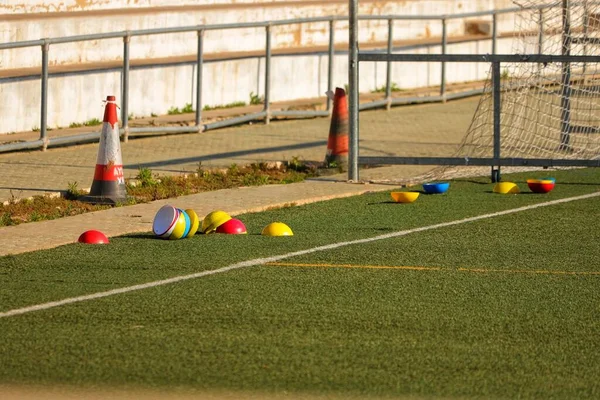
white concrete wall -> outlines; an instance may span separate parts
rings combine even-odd
[[[101,33],[172,27],[269,21],[334,15],[348,17],[348,0],[330,0],[319,2],[310,0],[298,1],[285,0],[275,1],[244,0],[247,6],[241,8],[235,0],[209,0],[176,2],[182,7],[171,7],[157,12],[150,8],[131,11],[141,4],[161,5],[174,3],[166,0],[141,0],[137,1],[115,0],[79,0],[67,1],[31,0],[23,5],[23,0],[3,0],[13,7],[10,13],[0,14],[0,43]],[[426,0],[386,1],[361,0],[359,10],[360,15],[438,15],[488,10],[511,7],[511,0]],[[50,65],[81,64],[121,59],[123,50],[122,39],[101,40],[52,45],[49,54]],[[187,55],[196,53],[196,34],[192,32],[135,37],[131,39],[131,57],[144,59]],[[265,43],[264,28],[206,31],[205,48],[206,53],[263,50]],[[272,49],[322,45],[328,44],[328,23],[313,23],[273,27]],[[407,21],[395,23],[394,39],[414,39],[441,36],[441,23],[437,21]],[[40,47],[33,47],[0,51],[0,61],[3,69],[35,67],[40,65]],[[361,21],[359,32],[360,43],[387,41],[387,21]],[[87,11],[26,14],[23,9],[70,10],[73,4],[84,5]],[[448,35],[462,35],[465,31],[465,21],[451,18],[448,22]],[[513,30],[513,15],[499,17],[499,32]],[[336,26],[337,41],[347,42],[347,21],[340,21]],[[98,12],[109,7],[117,9],[120,3],[123,7],[108,15]],[[226,3],[237,3],[234,8]]]
[[[120,101],[121,85],[121,71],[76,73],[53,77],[49,81],[48,126],[52,128],[69,126],[73,122],[82,122],[102,116],[102,100],[114,93]],[[152,114],[166,114],[170,107],[182,108],[189,102],[195,107],[195,64],[175,66],[133,69],[130,73],[130,97],[129,112],[136,116],[148,116]],[[251,58],[239,60],[205,63],[203,73],[203,105],[223,105],[238,101],[249,102],[250,92],[264,96],[264,58]],[[327,55],[303,55],[295,56],[274,57],[272,61],[271,101],[279,101],[307,98],[323,97],[327,87]],[[1,119],[0,132],[5,133],[31,130],[40,126],[40,84],[38,79],[23,80],[0,81],[0,113]],[[401,89],[440,85],[440,63],[393,63],[392,80]],[[447,83],[486,79],[490,65],[483,63],[447,63]],[[364,63],[360,67],[360,88],[362,92],[369,92],[386,84],[386,63]],[[345,53],[335,57],[333,86],[343,87],[347,84],[348,59]],[[449,45],[448,53],[487,53],[491,45],[489,41]],[[499,40],[498,47],[500,52],[511,49],[511,40]],[[411,52],[439,54],[439,46]]]
[[[172,7],[173,2],[166,0],[4,0],[0,6],[0,43],[35,39],[127,30],[219,23],[248,22],[335,15],[346,16],[348,12],[348,0],[329,0],[322,2],[307,0],[229,0],[177,1],[183,7]],[[52,75],[49,82],[48,127],[63,127],[101,117],[101,102],[108,94],[121,95],[121,73],[115,70],[106,72],[86,72]],[[129,112],[137,116],[165,114],[170,107],[182,107],[189,102],[195,106],[195,67],[192,63],[174,66],[132,69],[130,73],[130,99]],[[206,62],[203,71],[203,105],[222,105],[237,101],[248,102],[251,91],[264,96],[264,58],[251,58],[222,62]],[[272,65],[271,100],[276,101],[323,96],[327,83],[327,55],[303,55],[297,56],[274,57]],[[0,70],[0,134],[30,130],[40,126],[40,75],[19,78],[3,77]],[[436,15],[469,12],[511,7],[512,0],[408,0],[404,1],[360,0],[360,15]],[[94,62],[122,60],[122,39],[51,45],[49,57],[51,66],[66,65],[85,65]],[[146,59],[194,55],[196,51],[196,33],[132,37],[130,53],[131,59]],[[207,31],[204,43],[205,54],[216,54],[228,51],[264,51],[265,34],[263,28]],[[328,23],[273,27],[273,49],[294,48],[328,44]],[[393,81],[402,88],[439,84],[440,66],[432,63],[414,64],[394,64]],[[0,65],[3,70],[19,71],[24,68],[39,67],[41,62],[40,47],[0,50]],[[394,38],[398,40],[435,38],[441,36],[441,24],[437,21],[397,21],[394,26]],[[448,82],[460,82],[485,78],[489,65],[447,64]],[[385,64],[361,63],[361,91],[369,91],[385,85]],[[387,21],[361,21],[359,28],[360,45],[387,41]],[[451,46],[448,51],[458,53],[490,53],[489,41]],[[347,55],[339,55],[335,61],[334,87],[347,84]],[[340,20],[336,25],[336,43],[348,43],[348,23]],[[450,36],[465,34],[465,20],[449,20],[448,31]],[[499,18],[499,33],[513,31],[514,14]],[[511,45],[506,38],[498,48],[499,52],[510,52]],[[440,47],[422,51],[440,52]],[[114,13],[106,14],[106,9],[114,9]]]

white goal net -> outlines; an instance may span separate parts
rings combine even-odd
[[[501,63],[500,158],[561,159],[578,159],[591,160],[600,159],[600,63],[539,63]],[[600,55],[600,1],[530,0],[517,0],[516,4],[524,8],[522,12],[516,14],[513,54],[529,55],[533,54],[556,55]],[[491,73],[467,134],[454,157],[469,158],[492,157],[494,141],[493,126],[495,119]],[[473,175],[473,169],[464,167],[441,167],[415,180],[422,180]]]

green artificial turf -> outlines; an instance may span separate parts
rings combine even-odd
[[[354,396],[449,398],[599,398],[600,350],[595,342],[600,328],[600,197],[596,197],[387,239],[335,248],[187,281],[0,319],[0,383],[125,387],[180,388],[253,392],[332,394]],[[453,181],[447,195],[422,195],[414,204],[393,204],[387,192],[239,216],[248,228],[249,235],[202,235],[179,241],[161,241],[148,234],[112,238],[109,246],[70,245],[51,250],[0,258],[0,312],[18,308],[227,266],[237,262],[380,235],[598,191],[600,180],[596,169],[553,172],[558,184],[550,194],[530,194],[524,181],[531,173],[503,177],[519,183],[522,195],[495,195],[486,179]],[[292,227],[295,236],[276,238],[259,236],[263,225],[280,220]]]

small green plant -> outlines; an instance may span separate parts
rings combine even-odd
[[[186,103],[184,107],[181,109],[182,113],[192,113],[196,111],[193,108],[191,103]]]
[[[41,215],[36,211],[34,210],[29,216],[29,221],[31,222],[35,222],[40,221],[44,219],[42,215]]]
[[[187,113],[192,113],[196,110],[194,110],[191,103],[186,103],[184,107],[181,109],[177,107],[173,107],[169,108],[168,113],[170,115],[177,115]],[[152,115],[155,116],[157,115]]]
[[[268,170],[268,166],[266,162],[256,162],[258,163],[254,163],[250,164],[250,167],[253,171],[255,173],[262,171],[266,171]]]
[[[254,92],[251,92],[250,95],[250,103],[251,105],[255,105],[262,104],[264,101],[264,97],[257,94],[254,94]]]
[[[505,80],[509,78],[509,73],[508,69],[503,69],[502,73],[501,71],[501,77],[500,75],[501,80]]]
[[[326,167],[330,169],[336,169],[337,171],[337,172],[341,173],[345,172],[345,168],[343,164],[339,163],[336,161],[332,161],[327,163],[326,162]]]
[[[402,89],[394,82],[392,82],[390,86],[390,88],[391,92],[395,92],[402,91]],[[379,87],[372,91],[372,93],[385,93],[386,91],[386,85],[382,85],[384,86]]]
[[[40,128],[36,126],[35,126],[30,129],[34,132],[39,132],[40,130]]]
[[[234,163],[230,165],[227,172],[229,176],[230,175],[235,175],[239,173],[239,168],[237,164]]]
[[[180,109],[177,107],[172,107],[167,111],[168,115],[177,115],[182,113]]]
[[[245,102],[241,101],[237,101],[235,102],[229,103],[225,105],[221,105],[211,106],[207,105],[203,107],[203,111],[209,111],[219,109],[225,109],[229,108],[242,107],[247,105]]]
[[[131,120],[135,118],[133,113],[130,113],[128,116],[128,120]]]
[[[76,182],[70,182],[69,181],[67,190],[64,196],[67,200],[75,200],[83,194],[83,190],[82,192],[78,187],[78,182],[74,181]]]
[[[94,126],[101,125],[103,122],[96,118],[93,118],[83,123],[84,126]]]
[[[140,167],[137,175],[136,178],[140,183],[142,187],[154,186],[158,183],[150,169],[145,167]]]
[[[287,163],[288,168],[295,171],[306,171],[307,169],[306,163],[299,157],[297,156],[293,156]]]
[[[74,122],[69,125],[69,128],[78,128],[83,126],[83,124],[81,123]]]
[[[8,226],[15,225],[15,223],[12,218],[12,213],[7,211],[0,214],[0,226]]]
[[[203,175],[205,171],[202,165],[202,162],[198,162],[197,165],[196,169],[196,173],[198,176],[202,176]]]
[[[155,113],[151,113],[151,117],[156,117],[159,116]]]

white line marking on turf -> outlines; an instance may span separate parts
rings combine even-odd
[[[0,313],[0,318],[4,318],[52,308],[75,303],[102,298],[125,293],[166,285],[230,271],[277,261],[296,256],[334,249],[346,246],[366,243],[403,236],[410,234],[452,226],[515,213],[558,204],[587,199],[600,196],[600,192],[546,202],[467,218],[406,230],[389,233],[369,238],[335,243],[275,256],[260,258],[244,261],[214,270],[205,271],[142,284],[135,285],[112,290],[45,303],[30,306],[11,310]]]

